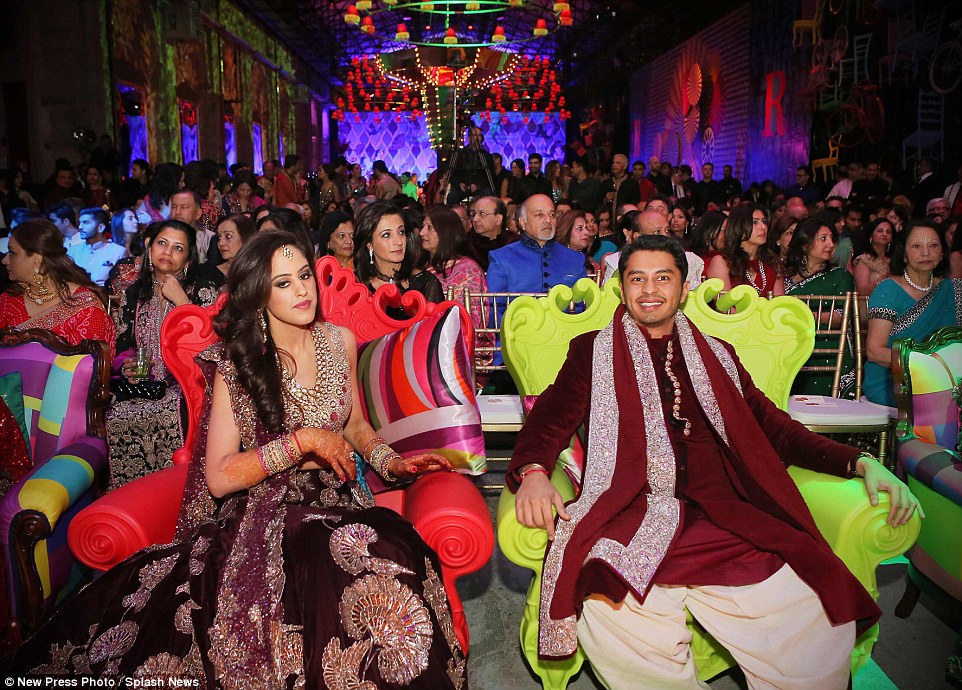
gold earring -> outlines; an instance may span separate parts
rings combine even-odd
[[[36,287],[36,294],[41,297],[44,297],[50,294],[50,290],[47,286],[45,276],[39,272],[39,267],[35,267],[35,272],[33,280]]]

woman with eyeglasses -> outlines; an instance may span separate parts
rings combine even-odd
[[[388,200],[378,200],[364,207],[356,217],[354,242],[355,250],[354,261],[355,273],[360,281],[366,285],[372,294],[382,285],[395,286],[401,296],[411,291],[421,293],[428,302],[440,303],[445,297],[438,277],[415,266],[417,256],[414,250],[414,243],[410,242],[403,215]],[[407,313],[402,306],[386,308],[386,313],[393,318],[400,320],[407,318]]]
[[[766,244],[770,220],[767,211],[761,205],[743,204],[734,208],[729,215],[724,233],[724,246],[708,265],[706,278],[718,277],[722,280],[726,291],[743,284],[751,285],[762,297],[785,295],[785,289],[777,255]]]

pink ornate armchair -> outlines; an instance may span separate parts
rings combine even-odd
[[[210,321],[220,307],[221,301],[207,309],[190,304],[174,309],[161,327],[164,361],[183,387],[190,421],[185,446],[174,454],[174,466],[154,473],[111,492],[80,512],[71,524],[68,542],[79,560],[96,569],[106,570],[146,546],[172,541],[188,464],[195,438],[205,391],[204,379],[193,357],[218,339]],[[495,543],[490,515],[482,496],[470,480],[454,471],[427,475],[405,487],[376,494],[377,505],[391,508],[409,520],[442,561],[444,583],[451,605],[458,638],[466,651],[469,644],[469,633],[455,584],[457,577],[479,570],[489,559]],[[399,300],[395,286],[383,286],[372,296],[350,271],[340,268],[330,256],[316,262],[321,309],[327,321],[352,328],[360,345],[456,309],[470,362],[473,351],[473,334],[470,317],[458,303],[448,302],[436,305],[426,302],[420,294],[409,293]],[[384,305],[401,303],[411,317],[400,322],[385,315]]]

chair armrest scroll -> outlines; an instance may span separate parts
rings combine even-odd
[[[427,544],[437,552],[445,569],[445,580],[451,572],[451,580],[480,569],[489,559],[493,551],[494,539],[490,516],[485,501],[473,483],[462,475],[452,472],[436,472],[421,477],[405,490],[405,517],[413,524]]]
[[[0,517],[0,525],[6,534],[16,513],[24,511],[35,511],[45,516],[51,532],[55,529],[58,521],[69,509],[99,481],[98,490],[106,481],[105,469],[107,465],[107,446],[103,439],[93,436],[85,436],[62,448],[47,461],[31,470],[10,489],[3,503],[3,513]]]
[[[878,598],[879,593],[876,581],[876,568],[882,561],[899,555],[908,550],[917,539],[921,526],[921,520],[917,513],[904,525],[895,529],[886,523],[891,503],[887,492],[880,492],[877,507],[870,504],[863,479],[844,479],[792,466],[789,470],[809,508],[820,531],[834,551],[874,598]]]
[[[490,559],[494,545],[494,537],[487,505],[475,485],[464,476],[453,472],[437,472],[421,477],[405,490],[404,517],[412,523],[427,544],[437,553],[442,565],[442,577],[449,602],[456,634],[466,654],[470,644],[469,631],[455,583],[457,577],[477,571]]]
[[[187,473],[188,465],[177,465],[154,472],[119,488],[102,497],[76,515],[68,529],[68,544],[78,560],[90,567],[99,570],[107,570],[141,549],[154,544],[168,543],[173,539]]]
[[[505,556],[515,564],[538,573],[542,570],[545,549],[547,545],[547,534],[545,530],[526,527],[518,522],[515,509],[515,494],[506,488],[502,491],[499,501],[497,515],[497,527],[498,543]],[[574,490],[568,477],[559,462],[551,479],[564,501],[568,502],[574,498]]]

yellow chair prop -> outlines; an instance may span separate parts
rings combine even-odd
[[[792,380],[813,350],[815,326],[812,311],[801,301],[792,297],[760,298],[750,286],[740,286],[721,296],[722,282],[712,278],[690,293],[682,310],[702,332],[731,343],[757,386],[781,409],[786,409]],[[559,284],[544,299],[518,298],[506,311],[502,324],[503,357],[522,395],[537,395],[553,382],[565,359],[569,341],[577,335],[607,326],[620,302],[620,288],[615,280],[600,288],[592,281],[582,278],[572,289]],[[789,470],[827,542],[874,598],[878,596],[875,571],[880,562],[905,552],[914,542],[921,526],[917,515],[898,531],[887,525],[888,497],[882,493],[877,507],[871,507],[862,480],[847,480],[794,467]],[[543,556],[547,540],[545,531],[521,526],[515,516],[514,494],[505,488],[500,497],[497,519],[497,535],[501,550],[511,561],[534,572],[523,614],[520,636],[524,656],[547,690],[562,690],[586,659],[580,650],[570,660],[542,661],[537,656],[538,616]],[[729,653],[688,616],[694,637],[691,649],[700,680],[708,680],[735,664]],[[858,639],[852,654],[853,673],[866,663],[879,633],[877,624]],[[551,479],[566,502],[574,498],[575,491],[559,463]],[[586,303],[584,312],[573,314],[563,312],[571,301]],[[710,304],[717,296],[719,310],[738,309],[734,314],[719,313]]]

